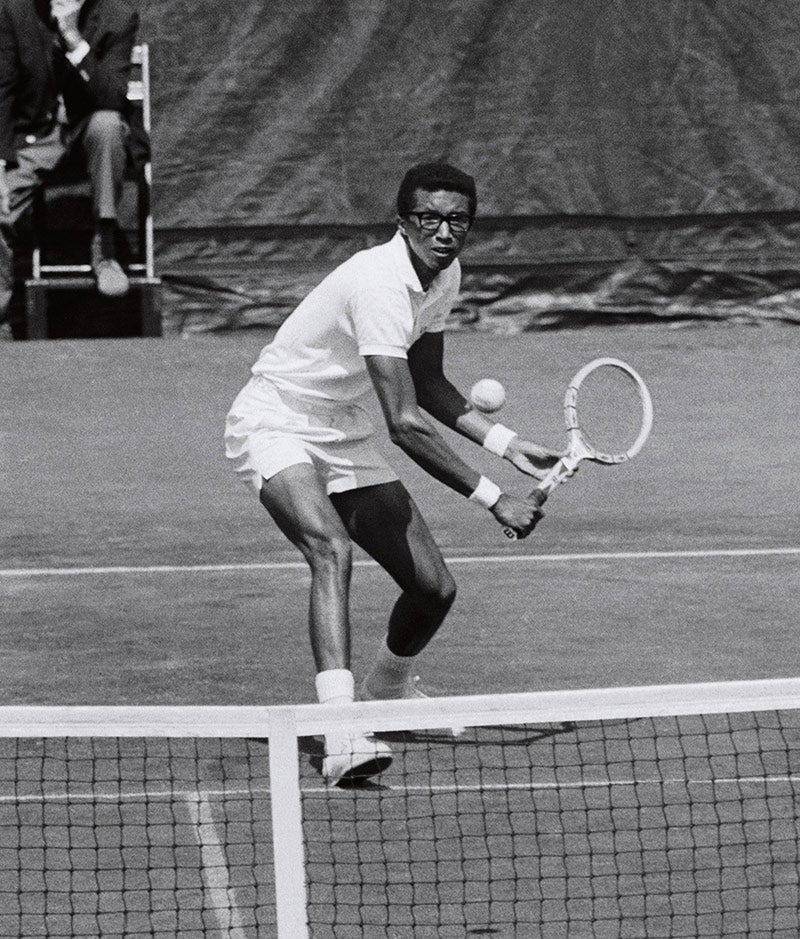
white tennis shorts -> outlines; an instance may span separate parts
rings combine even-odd
[[[259,494],[263,479],[268,479],[287,467],[298,464],[311,464],[315,466],[329,494],[398,480],[397,475],[371,441],[375,430],[366,410],[359,405],[334,405],[299,397],[278,389],[266,378],[253,376],[234,401],[226,420],[225,439],[226,455],[233,462],[235,473]]]

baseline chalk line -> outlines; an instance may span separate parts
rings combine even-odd
[[[636,561],[725,558],[751,558],[773,556],[793,557],[800,556],[800,547],[780,547],[776,548],[704,549],[677,551],[597,552],[523,555],[496,555],[452,556],[446,558],[447,563],[453,565],[480,564],[536,564],[558,562],[609,561],[626,560]],[[111,575],[219,573],[257,571],[308,570],[305,561],[244,563],[179,565],[125,565],[107,566],[16,568],[0,569],[0,578],[61,577]],[[377,562],[368,559],[354,561],[354,567],[377,567]]]

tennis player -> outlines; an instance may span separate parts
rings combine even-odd
[[[510,496],[453,452],[426,414],[509,462],[526,475],[540,479],[561,455],[523,439],[510,429],[473,410],[443,373],[444,323],[460,291],[460,255],[474,220],[477,199],[474,178],[448,164],[415,165],[404,177],[397,196],[397,230],[391,241],[354,254],[317,285],[288,317],[253,366],[252,377],[234,401],[226,422],[226,452],[240,477],[253,488],[281,531],[302,553],[310,568],[310,638],[316,667],[316,689],[320,703],[352,702],[356,693],[350,665],[349,591],[353,542],[359,545],[394,578],[401,592],[389,616],[388,633],[361,688],[361,698],[399,698],[413,695],[415,659],[439,628],[453,603],[457,588],[440,551],[411,496],[372,442],[374,430],[363,404],[368,395],[377,394],[391,440],[436,479],[481,506],[523,538],[531,532],[543,514],[535,499]],[[344,785],[380,772],[392,761],[388,745],[365,735],[326,736],[323,774],[329,783]]]

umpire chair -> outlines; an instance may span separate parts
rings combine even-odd
[[[57,187],[63,192],[85,192],[86,177],[60,179],[57,172],[36,194],[32,210],[32,227],[31,276],[25,282],[25,313],[28,339],[48,339],[48,298],[50,291],[95,290],[96,284],[91,263],[60,263],[45,256],[56,253],[48,243],[47,204],[47,186]],[[155,274],[154,251],[154,234],[152,212],[152,165],[149,157],[142,167],[128,172],[125,177],[136,184],[136,245],[124,266],[129,277],[130,293],[137,305],[141,336],[161,336],[160,288],[162,280]],[[132,71],[127,90],[128,102],[140,110],[142,125],[149,137],[151,125],[149,47],[146,42],[134,46],[131,59]],[[106,301],[112,304],[124,303],[129,299],[125,297]]]

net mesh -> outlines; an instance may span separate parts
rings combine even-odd
[[[408,722],[413,730],[382,733],[395,754],[389,771],[358,789],[327,788],[320,779],[321,745],[318,737],[300,739],[300,794],[305,862],[308,932],[311,937],[544,937],[795,937],[800,934],[800,711],[783,705],[742,712],[544,722],[533,719],[470,728],[468,715],[453,711],[453,723],[469,726],[462,736]],[[0,937],[205,936],[261,939],[277,935],[268,743],[265,739],[57,737],[0,739]]]
[[[0,739],[0,937],[162,937],[268,935],[274,928],[274,881],[266,743],[248,740],[97,738]]]
[[[800,932],[798,881],[798,714],[774,712],[555,725],[482,728],[454,741],[418,734],[406,735],[388,784],[356,792],[314,790],[304,794],[311,921],[322,924],[315,936],[367,936],[462,937],[466,935],[641,937],[797,936]]]

